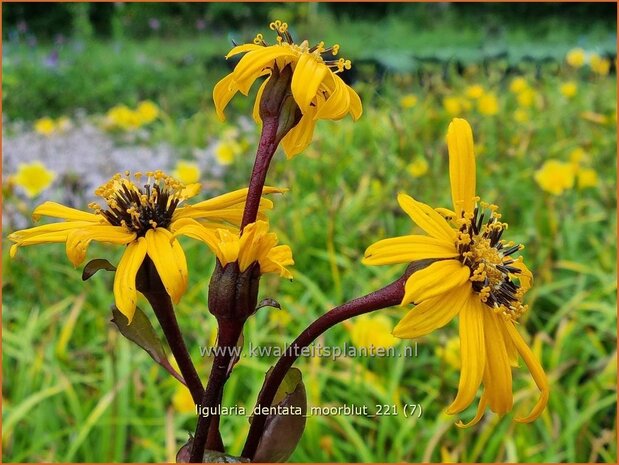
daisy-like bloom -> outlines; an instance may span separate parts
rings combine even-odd
[[[166,290],[173,301],[177,304],[187,287],[187,267],[185,255],[176,237],[177,224],[190,224],[208,231],[222,230],[237,231],[241,222],[248,189],[242,189],[191,205],[179,206],[183,201],[197,195],[199,184],[185,185],[160,171],[146,173],[146,180],[141,173],[117,175],[95,191],[105,202],[104,208],[95,203],[88,205],[95,213],[81,211],[53,202],[45,202],[33,211],[33,220],[45,216],[65,220],[14,232],[8,236],[14,243],[9,251],[12,258],[19,247],[45,243],[66,243],[66,253],[72,264],[77,267],[84,260],[90,241],[95,241],[127,245],[117,267],[113,288],[117,308],[131,321],[135,311],[137,296],[136,275],[147,255],[151,259]],[[259,209],[263,210],[272,208],[272,201],[263,198]],[[279,188],[265,187],[264,193],[283,192]],[[264,218],[264,213],[260,212],[258,216]]]
[[[521,258],[512,257],[522,246],[501,239],[508,224],[502,222],[496,206],[481,202],[475,195],[475,162],[472,130],[464,119],[454,119],[448,129],[449,167],[454,210],[434,209],[404,194],[398,195],[399,204],[413,220],[428,235],[411,235],[382,240],[368,247],[363,263],[370,265],[383,265],[432,259],[431,265],[412,274],[406,283],[402,305],[414,303],[415,307],[395,326],[394,335],[401,338],[417,338],[445,325],[458,315],[460,336],[461,374],[457,396],[447,410],[447,414],[457,414],[469,406],[474,400],[481,382],[483,389],[475,418],[466,425],[459,422],[459,426],[471,426],[480,420],[487,406],[497,414],[504,414],[512,410],[512,367],[518,366],[518,354],[524,359],[541,394],[531,412],[517,421],[530,422],[537,418],[545,408],[549,394],[548,382],[542,367],[515,327],[519,317],[528,310],[522,299],[532,282],[532,275]]]
[[[231,74],[222,79],[214,88],[213,96],[217,114],[222,121],[225,117],[223,112],[228,103],[237,92],[247,95],[254,81],[261,76],[269,76],[259,88],[253,112],[254,118],[260,124],[259,108],[262,94],[276,66],[281,71],[288,65],[293,71],[290,87],[292,95],[302,114],[300,121],[281,140],[282,146],[289,159],[305,149],[311,141],[317,119],[338,120],[350,114],[355,121],[362,115],[362,107],[360,99],[356,92],[339,77],[338,73],[351,68],[351,61],[343,58],[333,59],[339,53],[339,44],[326,49],[323,41],[311,47],[306,39],[298,44],[294,42],[288,30],[288,25],[278,20],[270,24],[270,29],[277,33],[277,43],[269,46],[265,41],[262,34],[258,34],[252,43],[236,46],[227,54],[226,58],[245,53]]]
[[[260,274],[271,273],[276,273],[285,278],[292,279],[292,274],[286,267],[294,264],[290,247],[286,245],[278,245],[278,239],[276,234],[269,231],[269,224],[265,221],[259,220],[246,226],[243,230],[243,234],[236,233],[227,229],[218,229],[198,227],[194,223],[180,220],[175,235],[183,234],[205,242],[214,253],[222,267],[238,261],[240,273],[245,272],[253,263],[258,263],[260,270]]]

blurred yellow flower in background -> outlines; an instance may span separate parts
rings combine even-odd
[[[497,98],[495,94],[489,93],[480,97],[478,101],[478,111],[482,114],[488,116],[492,116],[498,114],[499,110],[499,103]]]
[[[407,94],[400,99],[400,106],[403,108],[407,109],[416,106],[417,102],[418,102],[418,98],[416,95],[412,94]]]
[[[564,83],[560,86],[560,90],[561,94],[567,98],[573,98],[577,93],[577,85],[575,81],[569,81]]]
[[[354,345],[359,348],[382,348],[386,349],[392,347],[398,343],[398,339],[392,335],[392,323],[389,318],[381,314],[373,315],[364,314],[354,319],[348,330],[350,334],[351,340]]]
[[[594,169],[590,168],[582,168],[578,170],[577,177],[577,183],[579,189],[583,189],[592,187],[596,187],[598,183],[598,177],[597,173]]]
[[[527,110],[520,108],[519,108],[514,111],[514,120],[519,123],[525,123],[529,121],[530,120],[530,116]]]
[[[589,64],[593,72],[601,76],[605,76],[609,74],[611,63],[609,59],[601,57],[597,54],[593,54],[590,56],[590,60]]]
[[[517,94],[517,98],[518,104],[522,107],[527,108],[531,107],[534,103],[537,96],[536,92],[530,88],[526,88],[521,91]]]
[[[255,120],[260,123],[259,108],[263,92],[272,75],[276,66],[280,72],[290,65],[293,73],[290,88],[293,98],[302,114],[300,121],[282,138],[281,143],[286,156],[290,158],[304,150],[311,141],[317,119],[339,120],[350,114],[355,122],[362,115],[362,105],[358,94],[340,78],[338,74],[351,68],[351,61],[343,58],[329,60],[325,59],[328,54],[334,57],[339,53],[339,44],[326,48],[323,41],[312,47],[307,40],[297,44],[292,39],[287,23],[277,20],[268,25],[277,35],[275,45],[267,45],[262,34],[258,34],[252,43],[235,46],[225,57],[229,58],[242,53],[245,53],[232,72],[217,83],[213,91],[213,98],[217,115],[222,121],[225,117],[224,110],[237,91],[247,95],[252,85],[260,77],[267,76],[257,92],[253,115]]]
[[[134,130],[140,127],[141,124],[139,115],[135,112],[125,105],[117,105],[108,110],[104,123],[105,127],[112,129],[120,129],[128,131]]]
[[[196,406],[194,402],[190,392],[188,388],[182,384],[178,384],[175,392],[172,398],[172,404],[175,410],[179,413],[196,413]]]
[[[443,106],[447,113],[451,116],[458,116],[462,114],[466,107],[470,105],[466,100],[459,97],[453,96],[450,96],[443,98]]]
[[[520,76],[513,79],[512,80],[510,84],[510,90],[511,92],[516,94],[528,88],[528,84],[527,80],[523,77]]]
[[[36,197],[50,186],[56,177],[56,173],[47,169],[43,163],[38,161],[27,164],[19,164],[17,172],[12,178],[13,182],[24,190],[27,196],[30,198]]]
[[[552,194],[553,195],[561,195],[566,190],[571,189],[574,185],[575,171],[573,165],[570,163],[566,163],[556,160],[549,160],[544,163],[540,169],[535,172],[534,179],[543,190]]]
[[[582,67],[585,63],[586,56],[585,51],[581,48],[574,48],[567,53],[566,57],[566,61],[571,67],[578,68]]]
[[[456,337],[452,337],[443,345],[439,345],[435,350],[436,355],[440,359],[445,363],[455,369],[461,369],[460,346],[460,340]]]
[[[55,124],[53,119],[48,117],[44,117],[39,119],[35,121],[34,126],[35,131],[40,134],[47,136],[51,135],[55,130]]]
[[[418,157],[408,165],[406,169],[410,173],[412,177],[417,178],[422,176],[426,174],[429,166],[427,160],[423,157]]]
[[[233,163],[237,156],[242,153],[242,149],[239,143],[233,140],[221,139],[217,144],[214,149],[217,162],[221,165],[227,166]]]
[[[136,111],[139,116],[139,119],[142,124],[148,124],[156,120],[160,113],[159,107],[151,101],[144,101],[138,104]]]
[[[470,85],[472,86],[468,86],[465,90],[465,94],[468,98],[473,99],[478,99],[482,97],[484,95],[485,91],[483,86],[479,85]]]
[[[179,160],[176,165],[175,169],[172,174],[173,177],[177,179],[184,184],[193,184],[199,182],[201,172],[197,163],[181,160]]]
[[[588,155],[586,151],[581,147],[575,147],[569,154],[569,158],[571,162],[577,166],[584,162],[588,160]]]

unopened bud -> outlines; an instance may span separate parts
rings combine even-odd
[[[241,272],[237,261],[222,266],[218,260],[209,285],[208,303],[210,312],[219,320],[246,320],[256,309],[260,275],[260,268],[257,262],[251,265],[245,271]]]

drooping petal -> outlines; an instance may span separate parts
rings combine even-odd
[[[351,87],[347,86],[350,98],[350,113],[353,121],[357,121],[361,116],[363,112],[362,103],[360,98],[358,94]]]
[[[393,335],[399,338],[403,338],[410,339],[420,337],[446,325],[450,321],[459,313],[471,294],[471,288],[470,284],[466,283],[446,294],[426,300],[408,312],[396,326],[393,331]],[[415,276],[415,272],[409,280]]]
[[[310,105],[315,98],[319,87],[329,70],[324,63],[319,63],[314,56],[308,53],[302,53],[294,70],[291,85],[292,94],[299,107],[304,115],[311,112],[313,117],[315,114]]]
[[[427,299],[437,296],[443,296],[448,293],[453,289],[461,286],[468,281],[470,274],[470,269],[458,260],[441,260],[433,263],[423,269],[416,272],[409,277],[406,283],[403,302],[411,302],[420,303]]]
[[[484,389],[482,393],[477,409],[475,417],[470,421],[464,424],[462,421],[458,421],[455,425],[459,428],[468,428],[477,424],[481,419],[485,413],[485,409],[487,405],[487,397]]]
[[[449,167],[452,197],[455,212],[460,219],[462,212],[472,213],[474,209],[474,202],[476,182],[475,163],[474,147],[472,129],[467,121],[459,118],[454,118],[450,124],[448,130],[447,138],[449,154]]]
[[[148,229],[145,235],[148,256],[150,257],[165,288],[174,303],[179,302],[183,292],[183,280],[182,271],[177,262],[177,256],[174,254],[171,243],[174,239],[172,233],[162,228]]]
[[[225,119],[224,109],[239,89],[234,79],[233,74],[229,74],[216,84],[213,90],[213,99],[215,106],[216,113],[220,121],[224,121]]]
[[[518,257],[514,262],[509,265],[510,266],[518,269],[522,272],[513,275],[520,280],[520,286],[525,292],[529,290],[531,286],[533,281],[533,277],[532,273],[529,269],[525,264],[522,257]]]
[[[137,299],[136,278],[137,273],[146,255],[147,246],[144,238],[140,237],[135,241],[129,244],[122,256],[115,273],[113,288],[116,306],[127,318],[130,324],[135,312]]]
[[[188,284],[188,273],[186,257],[184,251],[179,242],[179,241],[174,238],[171,243],[173,255],[174,255],[177,268],[179,270],[182,283],[182,287],[180,293],[182,295],[184,294],[187,288]]]
[[[272,248],[267,255],[266,258],[260,261],[260,269],[261,273],[277,273],[282,277],[289,279],[292,279],[292,273],[285,267],[287,266],[294,265],[294,261],[292,257],[292,249],[287,245],[281,245]]]
[[[461,356],[461,370],[458,391],[455,399],[445,412],[449,414],[455,414],[460,412],[470,405],[474,398],[481,382],[486,362],[486,353],[484,340],[483,309],[476,295],[471,295],[468,301],[462,308],[459,315],[460,320],[459,325]]]
[[[528,416],[515,419],[517,422],[526,423],[534,421],[542,412],[545,408],[547,404],[549,396],[549,387],[547,378],[541,365],[513,324],[514,323],[507,323],[506,328],[516,348],[524,360],[540,392],[540,396],[536,404]]]
[[[221,265],[224,266],[235,261],[239,258],[240,248],[240,240],[238,234],[234,234],[229,231],[221,229],[217,231],[218,235],[218,241],[216,255]]]
[[[36,221],[42,216],[47,216],[67,220],[92,222],[97,223],[106,222],[102,216],[68,207],[52,201],[46,201],[34,209],[32,216],[33,220]]]
[[[136,234],[132,232],[128,232],[124,227],[107,225],[94,225],[78,229],[74,229],[68,233],[66,243],[66,250],[67,256],[75,268],[82,263],[86,255],[87,249],[91,241],[96,241],[117,244],[128,244],[136,239]]]
[[[454,244],[446,241],[422,235],[409,235],[386,239],[376,242],[367,249],[362,263],[369,265],[379,265],[403,263],[408,263],[417,260],[436,258],[453,258],[459,256]]]
[[[325,77],[323,83],[329,91],[329,95],[325,102],[319,105],[316,113],[314,119],[326,119],[337,120],[342,118],[348,114],[350,106],[350,94],[345,83],[336,75],[332,73],[328,73]]]
[[[21,245],[28,245],[37,244],[45,242],[63,242],[67,239],[65,234],[65,239],[57,241],[48,241],[40,240],[39,236],[46,234],[67,232],[75,229],[79,230],[85,227],[92,226],[93,222],[81,221],[69,221],[65,222],[62,222],[47,224],[14,232],[8,235],[8,239]],[[35,240],[32,242],[29,240]]]
[[[175,238],[181,235],[184,235],[203,242],[214,252],[217,251],[218,237],[214,229],[206,228],[193,218],[183,218],[172,223],[171,227]]]
[[[402,193],[398,195],[398,202],[401,207],[421,229],[431,236],[442,240],[455,242],[457,235],[456,231],[452,228],[442,216],[431,207],[418,201],[407,195]]]
[[[503,338],[503,334],[500,329],[499,324],[504,324],[504,321],[500,321],[501,316],[496,314],[488,308],[483,308],[484,330],[484,336],[486,351],[486,366],[483,378],[486,396],[491,410],[500,415],[504,414],[510,411],[513,405],[512,382],[511,366]]]
[[[313,118],[315,110],[310,110],[302,116],[298,124],[289,131],[280,142],[287,158],[291,159],[296,155],[303,151],[311,142],[316,123]]]

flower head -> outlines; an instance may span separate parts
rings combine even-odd
[[[496,206],[482,202],[475,195],[476,176],[473,136],[469,125],[464,119],[454,119],[448,129],[449,167],[453,205],[453,210],[435,209],[401,193],[398,198],[400,205],[413,220],[428,235],[411,235],[382,240],[368,247],[363,263],[370,265],[407,263],[424,260],[426,267],[415,272],[406,281],[402,305],[415,304],[394,329],[394,335],[403,338],[416,338],[444,326],[458,314],[460,333],[461,373],[458,394],[446,413],[453,414],[461,412],[474,400],[479,386],[483,382],[483,391],[479,402],[477,414],[469,426],[480,420],[487,405],[496,413],[503,414],[512,409],[512,377],[511,368],[517,364],[518,353],[522,356],[541,392],[541,396],[530,414],[517,420],[528,423],[538,417],[547,403],[549,387],[543,370],[515,326],[519,318],[528,309],[522,299],[532,283],[532,275],[521,258],[513,257],[523,247],[501,238],[508,225],[503,222]]]
[[[560,85],[560,91],[562,95],[569,99],[570,98],[574,97],[576,94],[578,89],[577,85],[575,81],[568,81]]]
[[[585,51],[581,48],[574,48],[569,51],[566,56],[566,61],[571,67],[578,68],[582,67],[584,65],[586,56]]]
[[[495,94],[489,93],[481,96],[478,101],[478,109],[481,114],[489,116],[492,116],[497,114],[499,110],[499,103],[497,98]]]
[[[326,48],[323,41],[311,47],[307,39],[299,43],[294,42],[286,23],[275,21],[270,24],[270,29],[277,33],[276,44],[268,45],[261,34],[257,35],[253,43],[236,46],[227,54],[226,58],[245,53],[233,71],[215,86],[213,96],[217,113],[220,119],[224,119],[224,109],[237,92],[247,95],[254,81],[262,76],[268,76],[258,91],[254,108],[254,118],[260,123],[259,109],[263,93],[271,77],[289,66],[292,71],[290,89],[292,96],[302,115],[299,121],[283,138],[281,142],[286,155],[290,158],[304,150],[311,141],[316,120],[321,119],[338,120],[350,114],[355,121],[362,115],[362,107],[360,98],[352,88],[345,84],[338,74],[346,69],[351,69],[351,61],[343,58],[335,59],[339,51],[339,44]]]
[[[357,347],[361,348],[374,349],[382,348],[386,349],[394,346],[399,341],[391,333],[392,322],[384,315],[366,315],[357,316],[349,328],[352,343]]]
[[[407,94],[400,98],[400,106],[405,109],[413,108],[417,104],[418,100],[418,97],[414,94]]]
[[[34,124],[34,128],[36,132],[45,136],[51,136],[55,131],[56,125],[53,119],[48,117],[37,119]]]
[[[596,54],[592,54],[590,58],[590,62],[589,63],[591,68],[593,72],[599,75],[604,76],[608,75],[610,69],[611,63],[609,59],[600,56]]]
[[[56,177],[56,173],[47,169],[42,163],[37,161],[27,164],[19,164],[17,173],[12,178],[13,182],[24,190],[29,199],[37,196],[50,186]]]
[[[197,163],[181,160],[179,160],[176,165],[173,175],[174,177],[184,184],[191,184],[196,183],[199,181],[201,173],[200,174],[200,169]]]
[[[176,238],[178,225],[192,224],[196,227],[206,230],[226,229],[237,230],[241,221],[248,189],[242,189],[191,205],[180,206],[186,200],[196,195],[199,187],[196,183],[188,186],[160,171],[146,173],[145,180],[141,173],[117,175],[96,190],[96,194],[104,200],[105,206],[94,203],[89,205],[93,213],[81,211],[52,202],[45,202],[34,210],[33,216],[35,220],[42,216],[62,219],[62,222],[48,224],[14,232],[8,236],[14,243],[9,251],[12,258],[19,247],[45,243],[66,243],[67,256],[74,266],[78,266],[85,258],[88,246],[93,240],[127,246],[117,267],[114,282],[115,305],[131,321],[135,311],[137,295],[136,276],[146,257],[150,258],[167,292],[175,303],[179,301],[187,286],[187,266],[184,252]],[[272,208],[272,202],[263,198],[261,204],[262,210]],[[282,192],[278,189],[265,187],[264,193]]]

